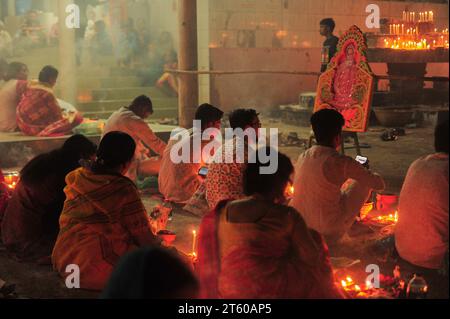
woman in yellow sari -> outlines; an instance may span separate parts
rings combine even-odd
[[[67,187],[65,188],[66,200],[60,220],[60,232],[53,251],[52,260],[54,268],[64,277],[70,275],[65,271],[68,265],[77,265],[80,270],[80,288],[99,291],[103,289],[120,257],[138,247],[159,245],[159,240],[152,232],[146,212],[135,184],[123,175],[128,170],[134,156],[136,145],[133,139],[127,134],[118,132],[111,132],[103,138],[98,149],[97,158],[91,169],[81,168],[71,173],[66,177]]]
[[[247,198],[240,200],[220,203],[217,208],[203,219],[200,231],[198,273],[202,289],[202,298],[245,299],[336,298],[341,296],[335,286],[327,248],[319,234],[309,229],[297,211],[284,205],[286,201],[285,194],[293,168],[291,160],[282,154],[278,154],[278,171],[272,175],[264,175],[259,172],[263,165],[257,159],[256,164],[248,164],[244,176],[244,188]]]

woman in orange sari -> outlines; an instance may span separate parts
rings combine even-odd
[[[249,164],[244,175],[244,187],[247,198],[241,200],[220,203],[217,208],[203,219],[200,230],[198,274],[202,288],[202,297],[211,299],[215,298],[232,299],[286,299],[309,298],[337,298],[341,296],[335,286],[327,249],[320,235],[308,228],[298,212],[284,205],[286,201],[285,192],[294,169],[290,160],[284,154],[278,154],[278,171],[273,175],[260,175],[261,163]]]
[[[80,284],[83,289],[99,291],[104,288],[116,264],[123,255],[140,247],[159,245],[159,240],[152,232],[148,217],[135,183],[122,175],[127,172],[134,156],[136,145],[133,139],[127,134],[118,132],[111,132],[102,139],[97,154],[97,158],[91,169],[81,168],[66,176],[67,187],[65,188],[66,200],[60,219],[60,231],[52,255],[53,266],[63,277],[67,276],[66,267],[70,265],[77,265],[80,270]]]

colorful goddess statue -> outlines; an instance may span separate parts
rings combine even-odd
[[[339,41],[338,50],[336,54],[328,66],[327,71],[322,74],[319,81],[315,106],[315,112],[325,108],[330,108],[339,111],[344,117],[346,121],[345,131],[350,132],[363,132],[367,131],[374,87],[374,76],[367,61],[366,53],[367,47],[365,38],[361,30],[356,26],[352,26]]]

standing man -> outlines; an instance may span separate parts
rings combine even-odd
[[[329,63],[336,53],[337,51],[337,46],[340,39],[333,34],[336,25],[334,20],[331,18],[325,18],[320,23],[320,32],[321,36],[326,37],[326,39],[323,45],[321,57],[321,73],[325,72]]]

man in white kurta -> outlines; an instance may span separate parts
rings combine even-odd
[[[295,193],[291,205],[299,211],[309,228],[313,229],[322,234],[330,243],[338,241],[349,229],[353,224],[363,205],[368,200],[372,190],[381,191],[385,189],[385,184],[381,176],[372,172],[352,158],[343,155],[338,152],[341,142],[342,127],[346,124],[341,114],[333,110],[322,110],[313,115],[312,122],[318,145],[311,148],[300,156],[295,166],[296,174],[294,181],[294,187]]]
[[[167,145],[152,131],[145,119],[153,113],[153,107],[150,99],[144,96],[140,96],[134,100],[131,106],[127,107],[123,107],[114,113],[110,117],[105,125],[103,135],[105,135],[110,132],[117,131],[123,132],[129,134],[135,141],[137,146],[136,151],[135,158],[126,176],[135,181],[137,181],[138,176],[155,176],[159,173],[161,162],[161,158]],[[160,156],[151,156],[149,151],[153,151]]]
[[[449,140],[449,128],[448,123],[439,126],[436,132],[436,146],[437,153],[425,156],[417,160],[411,165],[401,192],[399,208],[399,220],[395,232],[396,248],[401,257],[412,264],[429,269],[441,269],[444,264],[444,258],[449,249]]]
[[[206,104],[202,104],[197,110],[195,117],[202,127],[198,127],[175,136],[169,143],[163,155],[159,177],[159,190],[166,200],[176,203],[186,203],[195,193],[204,181],[204,177],[199,175],[199,171],[202,167],[207,166],[208,160],[215,154],[203,154],[205,147],[211,143],[211,140],[202,141],[203,133],[209,129],[217,129],[220,133],[221,121],[224,113],[212,105]],[[172,150],[190,150],[189,162],[175,163],[172,158],[171,154]],[[194,140],[201,142],[197,146]],[[211,136],[205,136],[206,139]]]

